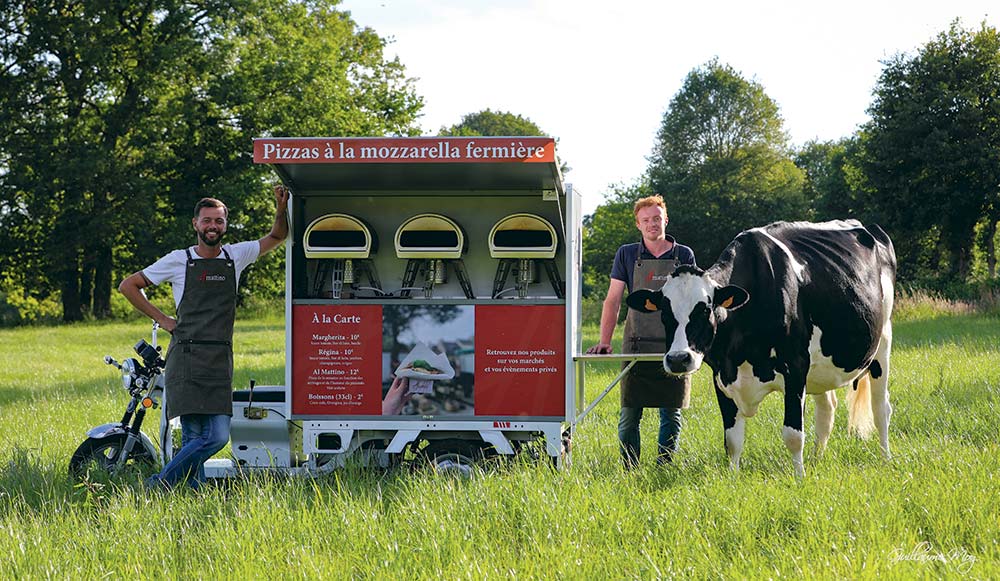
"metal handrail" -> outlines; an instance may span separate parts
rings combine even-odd
[[[662,361],[666,353],[591,354],[580,353],[572,356],[577,368],[576,376],[578,381],[583,382],[585,377],[584,364],[590,362],[613,361],[628,361],[629,363],[602,392],[599,396],[584,409],[574,420],[574,424],[578,423],[593,410],[596,406],[621,380],[628,371],[639,361]]]

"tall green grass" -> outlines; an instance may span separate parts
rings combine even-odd
[[[489,469],[469,481],[402,469],[384,472],[351,467],[323,477],[237,479],[198,492],[146,493],[135,479],[73,483],[64,473],[69,457],[90,426],[117,419],[125,401],[115,373],[99,361],[105,353],[121,358],[149,327],[137,322],[0,330],[0,573],[5,578],[83,579],[130,576],[145,578],[613,579],[684,578],[1000,578],[999,446],[1000,326],[995,318],[936,312],[898,322],[891,368],[893,461],[881,460],[876,442],[847,437],[845,411],[839,408],[835,432],[822,459],[807,453],[807,477],[796,479],[780,436],[781,398],[770,397],[749,424],[742,471],[731,473],[722,445],[722,426],[706,369],[695,377],[692,407],[686,411],[680,453],[674,466],[656,467],[650,452],[655,443],[656,413],[650,409],[642,423],[644,451],[639,470],[622,472],[617,452],[617,391],[613,393],[578,427],[571,468],[560,472],[527,460]],[[280,316],[257,316],[237,323],[235,384],[283,382],[284,326]],[[617,370],[596,364],[588,370],[587,396],[596,397]],[[596,328],[587,327],[585,344],[596,338]]]

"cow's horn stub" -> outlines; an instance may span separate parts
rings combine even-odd
[[[645,304],[644,306],[647,311],[656,311],[658,310],[657,306],[648,299],[646,299]]]

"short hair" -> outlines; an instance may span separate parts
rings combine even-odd
[[[665,217],[667,213],[667,207],[661,195],[656,194],[640,199],[635,203],[633,212],[635,219],[640,210],[647,207],[656,206],[663,208]]]
[[[224,216],[228,219],[228,208],[223,202],[217,199],[209,197],[205,197],[198,201],[194,208],[194,217],[198,219],[201,209],[206,207],[213,208],[222,208],[224,212]]]

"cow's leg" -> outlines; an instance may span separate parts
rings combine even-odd
[[[820,457],[825,449],[833,427],[835,416],[835,411],[838,403],[835,390],[831,390],[821,394],[814,394],[813,397],[815,405],[815,421],[816,443],[815,448],[816,456]]]
[[[889,400],[888,381],[892,335],[891,322],[887,322],[883,330],[883,334],[874,360],[869,368],[871,379],[871,405],[876,427],[879,433],[880,443],[883,454],[886,459],[891,459],[888,437],[888,431],[892,410]]]
[[[724,430],[724,446],[730,461],[730,465],[733,470],[738,470],[744,439],[744,417],[740,414],[735,402],[723,393],[717,386],[715,390],[722,417]]]
[[[783,429],[782,434],[784,442],[791,454],[796,476],[804,476],[803,452],[805,437],[803,428],[805,384],[805,374],[790,374],[786,376],[785,395],[785,405]]]
[[[731,469],[735,471],[739,470],[741,456],[744,444],[745,426],[745,417],[737,411],[731,427],[725,430],[725,443],[728,456],[729,456]]]

